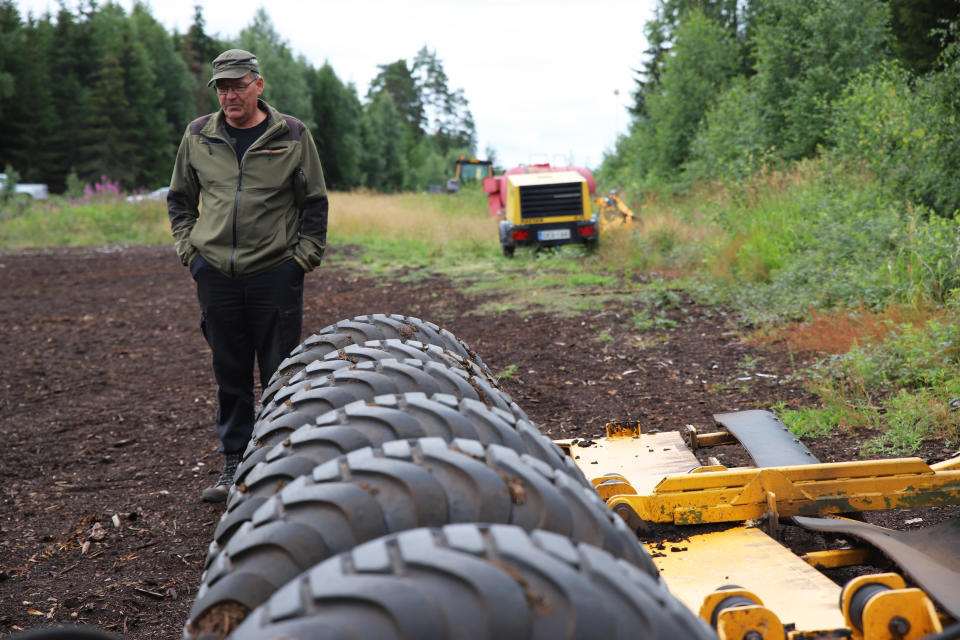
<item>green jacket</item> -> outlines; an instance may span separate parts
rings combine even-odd
[[[186,267],[199,252],[213,266],[229,277],[245,277],[268,270],[294,257],[306,272],[321,264],[326,242],[328,202],[320,160],[312,137],[306,126],[295,118],[281,114],[261,100],[258,106],[268,113],[266,132],[249,147],[238,166],[236,153],[225,131],[223,111],[196,119],[188,125],[179,148],[167,200],[168,210],[177,254]],[[297,204],[294,189],[295,171],[302,169],[306,188],[301,190],[301,208]]]

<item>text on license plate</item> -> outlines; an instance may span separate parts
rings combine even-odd
[[[538,239],[543,241],[570,239],[570,229],[552,229],[550,230],[538,231]]]

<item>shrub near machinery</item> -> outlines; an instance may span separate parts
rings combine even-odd
[[[590,196],[595,192],[595,183],[592,174],[583,167],[554,167],[548,164],[518,166],[506,171],[502,176],[484,178],[483,187],[487,195],[491,216],[500,216],[500,241],[504,257],[512,257],[517,246],[547,247],[570,244],[580,244],[593,249],[597,243],[599,230],[597,216],[592,212]]]

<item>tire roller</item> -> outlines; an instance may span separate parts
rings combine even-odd
[[[514,524],[528,531],[539,529],[561,534],[575,543],[589,543],[633,564],[657,580],[658,574],[653,562],[623,521],[605,506],[595,491],[533,456],[496,444],[484,445],[475,440],[426,438],[385,442],[381,447],[367,447],[318,465],[265,502],[233,535],[224,549],[212,544],[200,589],[186,629],[209,627],[208,620],[222,620],[221,608],[252,610],[295,576],[331,556],[382,536],[418,527],[477,522]]]
[[[456,576],[453,584],[446,587],[441,586],[437,592],[443,599],[459,580],[468,579],[468,574],[479,569],[483,577],[489,577],[492,572],[499,572],[515,589],[519,586],[521,593],[508,598],[512,607],[517,607],[518,614],[523,607],[527,609],[526,619],[538,627],[544,627],[543,623],[546,613],[560,612],[560,617],[567,621],[562,623],[566,630],[575,629],[574,636],[594,635],[592,629],[598,625],[591,624],[591,631],[587,632],[582,626],[570,627],[570,616],[566,613],[575,608],[577,620],[587,617],[592,620],[597,612],[606,613],[607,607],[592,605],[585,607],[579,605],[584,599],[580,597],[569,600],[547,602],[547,612],[539,604],[544,601],[539,594],[531,594],[530,586],[536,580],[554,570],[547,558],[541,557],[545,551],[552,562],[558,558],[567,563],[566,567],[560,566],[559,572],[569,571],[572,565],[575,575],[564,575],[561,581],[554,584],[561,585],[563,589],[551,591],[550,595],[557,595],[568,589],[576,580],[578,571],[581,579],[585,575],[598,584],[588,585],[583,593],[595,598],[598,593],[597,585],[602,585],[601,601],[613,605],[610,616],[604,616],[604,624],[610,622],[614,625],[616,633],[610,633],[614,637],[619,637],[622,631],[629,629],[632,636],[639,630],[650,628],[650,624],[659,628],[662,612],[671,612],[667,617],[673,619],[672,612],[677,613],[681,622],[680,628],[669,621],[663,628],[670,631],[656,631],[647,635],[654,638],[665,637],[715,637],[708,631],[703,635],[703,626],[701,622],[691,617],[689,612],[670,596],[659,582],[625,560],[616,561],[607,553],[590,545],[581,544],[577,547],[569,538],[538,530],[529,536],[521,529],[510,527],[499,527],[507,532],[514,530],[528,541],[535,538],[540,547],[539,555],[529,549],[523,550],[512,559],[517,560],[524,566],[526,571],[534,571],[529,577],[519,567],[510,565],[506,557],[519,548],[517,544],[519,537],[513,540],[508,549],[493,540],[502,537],[510,538],[512,534],[491,535],[492,527],[487,524],[462,524],[460,525],[449,525],[441,531],[452,531],[458,542],[446,551],[461,555],[460,560],[449,566]],[[312,375],[320,378],[308,378],[309,374],[303,374],[310,382],[303,380],[295,384],[301,386],[293,391],[290,384],[277,389],[276,396],[263,411],[264,420],[257,424],[267,440],[271,437],[268,433],[281,437],[291,431],[290,425],[283,426],[279,424],[285,416],[296,415],[298,411],[303,411],[306,404],[313,405],[310,411],[317,412],[319,405],[332,399],[313,396],[305,397],[320,391],[337,389],[328,395],[339,395],[344,389],[339,389],[336,382],[348,372],[360,372],[359,376],[362,380],[343,380],[343,386],[354,392],[359,385],[367,388],[358,394],[369,400],[368,394],[376,397],[377,391],[371,383],[372,377],[383,374],[385,370],[395,371],[406,365],[415,366],[421,373],[428,370],[435,376],[441,365],[419,362],[415,364],[411,361],[402,362],[388,360],[362,363],[349,367],[329,362],[316,363]],[[294,579],[273,596],[274,601],[283,594],[287,598],[294,591],[300,592],[302,588],[301,580],[310,580],[310,575],[322,567],[336,565],[364,571],[365,560],[357,564],[349,552],[317,565]],[[526,420],[525,414],[506,396],[506,407],[500,405],[501,397],[494,396],[491,403],[491,394],[485,390],[479,380],[473,380],[474,386],[480,386],[484,400],[490,404],[485,409],[502,417]],[[277,632],[286,635],[288,630],[262,627],[249,620],[230,637],[254,637],[258,638],[275,637]],[[621,574],[624,570],[643,576],[648,583],[655,585],[652,601],[645,602],[639,607],[635,606],[637,599],[646,598],[652,594],[646,586],[639,589],[629,579],[625,580]],[[406,612],[403,617],[408,621],[424,620],[430,625],[436,623],[436,616],[431,620],[426,611],[415,606],[411,608],[402,607]],[[301,629],[301,622],[307,625],[302,627],[306,635],[296,637],[317,637],[318,633],[324,636],[323,627],[316,627],[317,618],[310,617],[310,620],[297,620],[296,627]],[[566,633],[557,634],[555,629],[546,632],[536,631],[531,634],[528,624],[527,629],[521,635],[497,633],[497,637],[567,637]],[[355,550],[381,548],[398,540],[398,533],[375,539]],[[234,546],[239,547],[245,545],[244,540],[249,536],[263,535],[258,533],[246,533],[260,527],[269,526],[259,521],[249,521]],[[223,553],[223,560],[218,560],[214,555],[219,557],[221,553],[211,554],[209,567],[212,572],[216,562],[234,564],[244,553],[234,554],[231,550]],[[362,629],[363,625],[374,621],[376,615],[371,611],[354,621],[361,622],[360,637],[382,637],[379,633],[372,630],[368,633]],[[396,373],[397,379],[390,381],[394,384],[403,379],[402,384],[429,382],[426,378],[414,375],[409,381],[400,373]],[[347,618],[354,617],[350,612],[356,608],[348,602],[351,597],[345,593],[341,596],[334,596],[335,600],[342,603],[347,602]],[[503,617],[505,601],[489,611],[498,624]],[[442,534],[440,529],[429,530],[418,529],[407,532],[412,535],[426,531],[429,539],[439,538]],[[290,487],[299,487],[314,479],[302,474],[291,483]],[[460,622],[466,622],[468,629],[472,623],[460,615],[453,618],[443,617],[447,622],[451,622],[460,628]],[[568,477],[567,481],[577,485],[584,481],[582,474],[578,472]],[[450,553],[441,553],[439,549],[426,550],[426,556],[447,557]],[[431,637],[415,631],[408,633],[402,631],[398,637]],[[472,560],[478,555],[483,555],[491,563],[485,567]],[[553,473],[566,476],[568,469],[562,462],[559,468],[553,469]],[[353,321],[337,323],[336,329],[353,330],[349,326]],[[403,583],[414,577],[407,572],[401,571],[399,577]],[[279,617],[269,613],[269,624],[290,616],[286,614]],[[267,603],[260,607],[251,615],[251,619],[260,619],[258,612],[271,605]],[[223,637],[212,629],[213,635],[202,633],[196,638]],[[591,565],[599,566],[601,558],[605,558],[604,571],[596,571]],[[224,611],[221,620],[229,620],[231,615],[235,616],[237,612]],[[373,602],[373,608],[378,610],[389,604],[384,602]],[[461,381],[471,377],[462,371],[455,374]],[[270,505],[283,504],[283,498],[273,497]],[[376,316],[368,316],[355,319],[375,319],[370,324],[377,326]],[[407,549],[420,543],[405,542],[401,545]],[[458,448],[478,447],[482,449],[485,445],[477,443]],[[569,549],[575,549],[579,555],[578,559],[572,558]],[[251,629],[254,635],[238,635],[245,629]],[[327,435],[331,435],[335,425],[328,425]],[[283,451],[284,446],[272,448],[270,451]],[[437,582],[432,578],[426,578],[425,582],[430,584]],[[348,592],[352,587],[344,583],[343,588]],[[369,559],[368,551],[363,551],[363,556]],[[416,581],[424,582],[422,573]],[[451,633],[444,633],[436,637],[446,637]],[[623,524],[612,525],[622,530]],[[485,539],[489,540],[478,544],[476,540]],[[402,444],[391,444],[390,447],[400,447]],[[454,384],[456,390],[463,388],[458,384]],[[411,405],[408,403],[403,409],[409,410]],[[421,541],[425,540],[422,535],[415,540]],[[413,541],[415,538],[408,536],[405,540]],[[473,540],[466,546],[462,546],[469,539]],[[625,597],[628,602],[624,603],[619,600]],[[403,557],[403,561],[416,559]],[[404,591],[402,583],[399,588],[400,592]],[[542,544],[545,540],[550,542],[546,546]],[[612,589],[618,593],[612,594],[608,592]],[[514,616],[509,615],[505,617],[513,620]],[[629,619],[625,626],[622,619]],[[379,316],[385,319],[389,322],[390,318],[383,316]],[[263,511],[270,512],[269,505]],[[463,552],[468,552],[470,556],[463,556]],[[583,588],[583,584],[578,584],[576,588]],[[591,558],[592,562],[586,562],[586,558]],[[647,562],[650,562],[649,556],[645,556]],[[278,453],[279,458],[287,457]],[[290,493],[298,490],[290,488]],[[314,600],[311,595],[306,600]],[[334,324],[328,330],[333,331]],[[239,609],[244,609],[239,605],[235,605]],[[424,601],[423,606],[430,606]],[[435,606],[432,613],[437,613]],[[333,618],[341,617],[338,613]],[[531,620],[530,613],[535,614]],[[382,572],[382,566],[377,570]],[[290,633],[295,633],[291,627]]]

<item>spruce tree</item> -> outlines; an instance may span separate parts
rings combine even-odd
[[[326,63],[318,70],[311,70],[308,74],[314,116],[316,123],[312,131],[324,169],[327,185],[333,189],[348,189],[359,185],[362,179],[360,166],[362,151],[360,138],[361,124],[361,106],[353,88],[344,86],[330,65]]]

